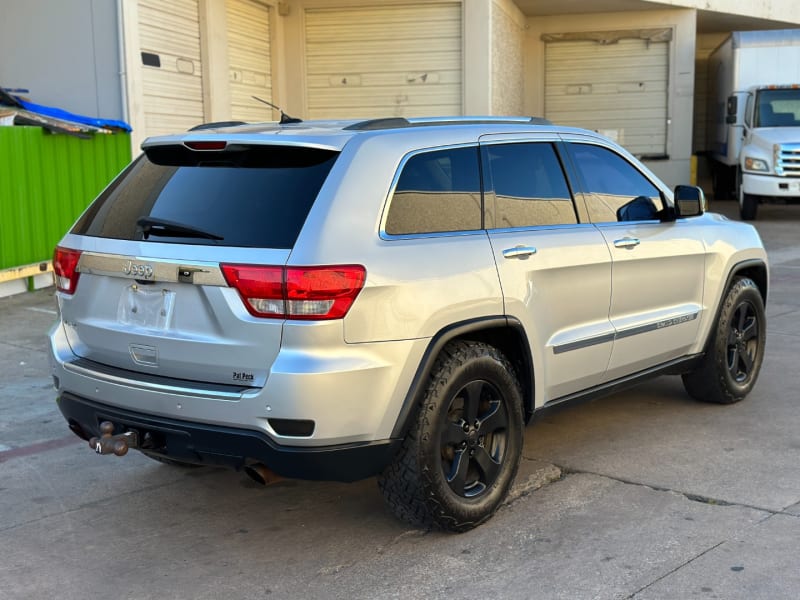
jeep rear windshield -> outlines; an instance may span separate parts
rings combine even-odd
[[[183,146],[153,146],[136,160],[94,201],[72,229],[72,233],[97,237],[174,243],[286,249],[292,248],[311,207],[338,155],[336,151],[314,148],[282,146],[240,146],[214,151],[195,151]]]

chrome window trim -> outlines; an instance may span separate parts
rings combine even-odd
[[[546,225],[537,225],[516,227],[494,228],[487,229],[488,232],[493,234],[498,233],[519,233],[552,230],[569,230],[578,228],[583,229],[594,228],[596,224],[590,223],[579,223]]]

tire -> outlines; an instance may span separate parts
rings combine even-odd
[[[397,517],[416,526],[460,532],[472,529],[490,518],[505,498],[516,474],[522,452],[524,420],[521,388],[511,364],[497,349],[484,343],[457,341],[447,345],[437,359],[416,419],[393,461],[378,478],[378,484],[388,505]]]
[[[758,197],[740,191],[740,215],[742,220],[749,221],[755,220],[756,218],[758,206]]]
[[[144,451],[140,451],[143,455],[153,460],[169,466],[187,469],[198,468],[204,465],[180,461],[172,459],[160,454]]]
[[[731,168],[727,166],[712,161],[711,171],[712,191],[714,200],[728,200],[733,198],[735,180],[731,175]]]
[[[750,278],[741,278],[734,281],[726,295],[704,357],[697,369],[682,376],[685,389],[695,400],[729,405],[745,398],[755,385],[763,359],[766,340],[766,323],[763,300],[755,283]]]
[[[745,221],[751,221],[756,219],[756,217],[758,206],[758,196],[745,193],[742,187],[742,176],[740,170],[738,177],[737,193],[739,204],[741,219]]]

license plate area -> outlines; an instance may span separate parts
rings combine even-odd
[[[167,289],[149,285],[132,284],[124,289],[119,300],[117,312],[117,320],[123,324],[147,329],[163,331],[171,327],[174,312],[175,300],[175,292]]]

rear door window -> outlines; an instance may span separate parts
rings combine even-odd
[[[562,167],[551,143],[530,143],[489,144],[485,146],[485,155],[495,196],[495,228],[511,228],[571,224],[578,223],[572,199]]]
[[[481,189],[478,150],[476,146],[428,151],[413,155],[404,164],[389,205],[389,209],[384,228],[386,233],[392,235],[404,235],[479,230],[482,226]]]
[[[191,244],[214,244],[224,246],[288,249],[292,248],[321,187],[338,155],[335,151],[310,148],[263,146],[236,147],[230,151],[192,151],[182,146],[152,147],[115,180],[93,203],[73,228],[72,233],[105,238]],[[148,223],[167,223],[169,226],[149,227]]]

